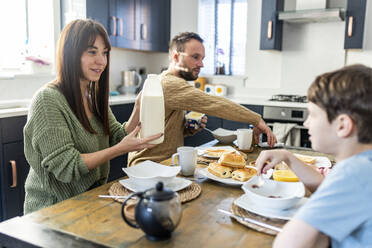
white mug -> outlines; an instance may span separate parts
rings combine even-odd
[[[186,176],[190,176],[193,175],[195,170],[197,158],[197,150],[193,147],[184,146],[182,147],[178,147],[177,149],[177,153],[173,154],[172,157],[172,164],[175,164],[175,157],[178,156],[178,160],[179,164],[181,167],[181,171],[182,175]]]
[[[253,130],[251,129],[237,129],[237,138],[238,148],[242,150],[247,150],[251,148],[252,142]]]

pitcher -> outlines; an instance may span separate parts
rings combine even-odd
[[[118,87],[118,91],[122,94],[134,94],[136,93],[138,88],[142,85],[142,77],[135,71],[122,71],[121,73],[122,77],[122,81],[120,86]]]

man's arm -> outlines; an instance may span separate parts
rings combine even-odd
[[[298,219],[293,219],[287,223],[284,227],[282,232],[278,234],[274,242],[273,247],[276,248],[308,248],[312,247],[321,248],[330,246],[330,241],[329,237],[318,231],[317,229]]]

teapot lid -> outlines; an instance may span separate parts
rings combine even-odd
[[[172,199],[175,195],[175,192],[166,188],[164,188],[164,186],[163,182],[158,182],[155,187],[145,192],[144,197],[146,199],[157,201],[163,201]]]

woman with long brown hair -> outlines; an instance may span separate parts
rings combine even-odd
[[[24,132],[25,156],[31,167],[25,185],[26,195],[23,212],[28,213],[53,204],[86,191],[96,186],[106,183],[109,171],[109,162],[112,158],[131,151],[152,147],[148,142],[158,138],[163,134],[159,134],[143,139],[135,138],[140,129],[139,120],[140,98],[137,99],[129,121],[123,124],[118,123],[111,111],[108,103],[109,85],[109,62],[111,47],[107,33],[101,24],[91,20],[75,20],[68,24],[62,31],[57,48],[57,78],[38,91],[33,98]]]

